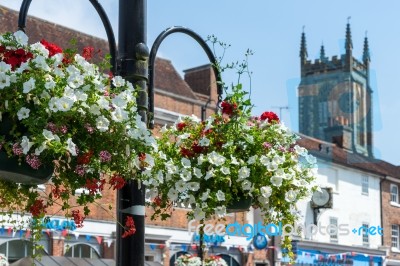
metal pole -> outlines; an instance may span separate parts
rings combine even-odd
[[[146,44],[146,0],[119,0],[119,18],[118,57],[117,62],[120,75],[140,88],[139,94],[137,100],[139,113],[142,117],[142,121],[147,122],[148,97],[147,90],[147,79],[148,59],[149,53]],[[135,181],[130,181],[118,192],[117,199],[118,222],[117,229],[117,266],[143,266],[145,260],[144,256],[145,252],[145,191],[144,186]],[[120,226],[125,224],[127,216],[132,216],[134,220],[136,228],[136,233],[130,237],[122,238],[123,228]]]

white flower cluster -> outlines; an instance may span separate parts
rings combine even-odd
[[[0,40],[0,46],[10,50],[22,49],[33,56],[17,65],[8,64],[5,59],[0,62],[0,98],[6,102],[16,99],[11,106],[6,105],[0,108],[0,114],[6,112],[15,113],[20,122],[26,124],[35,124],[38,116],[49,121],[61,121],[67,118],[75,119],[77,129],[66,128],[72,133],[82,129],[84,125],[79,125],[78,121],[88,121],[87,130],[91,133],[96,130],[101,133],[113,135],[117,129],[127,132],[123,137],[139,143],[147,147],[156,148],[155,140],[137,112],[136,99],[136,91],[132,84],[126,81],[121,76],[116,76],[111,79],[99,70],[98,66],[89,62],[77,53],[69,63],[64,63],[64,53],[57,53],[51,56],[49,51],[43,43],[28,44],[28,38],[21,30],[11,35],[3,35]],[[39,155],[50,147],[57,147],[62,146],[64,151],[68,151],[73,156],[77,156],[79,148],[76,144],[76,140],[73,135],[60,132],[57,134],[44,124],[44,128],[36,130],[39,137],[24,136],[20,142],[24,155],[28,154],[33,146],[35,155]],[[126,145],[126,157],[135,155],[134,145]],[[141,167],[135,162],[131,164],[139,168]]]
[[[210,207],[218,218],[226,215],[228,198],[232,198],[232,190],[240,190],[242,195],[251,197],[264,209],[271,208],[270,197],[274,195],[283,195],[288,204],[293,204],[299,198],[298,191],[310,191],[315,185],[310,181],[312,176],[311,169],[315,167],[316,160],[304,149],[295,144],[297,136],[289,132],[284,125],[265,122],[244,126],[234,134],[227,136],[228,140],[221,144],[219,148],[213,148],[219,139],[212,139],[206,134],[201,134],[197,141],[192,140],[196,133],[191,134],[187,128],[195,128],[200,125],[192,116],[179,119],[170,129],[164,128],[162,133],[168,137],[160,139],[161,143],[168,141],[172,135],[178,140],[174,143],[175,155],[169,156],[158,157],[159,174],[149,183],[154,195],[162,194],[168,188],[167,195],[170,201],[192,207],[194,219],[201,220],[209,217]],[[204,123],[205,127],[201,131],[214,130],[214,118],[210,118]],[[271,139],[276,143],[264,143],[259,140]],[[193,146],[202,151],[197,153]],[[167,146],[159,145],[161,149]],[[169,146],[167,152],[172,149]],[[179,156],[175,156],[180,152]]]

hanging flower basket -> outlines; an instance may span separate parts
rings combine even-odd
[[[238,196],[235,200],[234,198],[231,203],[226,207],[227,213],[244,212],[249,210],[252,205],[252,198],[248,196],[240,195],[242,196]]]
[[[45,165],[36,170],[31,167],[27,162],[23,161],[16,157],[9,157],[6,152],[0,150],[0,179],[9,181],[17,183],[32,184],[41,184],[47,182],[51,177],[53,173],[54,169],[51,165]],[[22,124],[17,121],[12,120],[9,114],[6,113],[2,115],[2,120],[0,123],[0,136],[4,136],[4,142],[12,140],[12,136],[10,134],[11,131],[15,131],[19,132],[24,135],[27,135],[27,130]]]
[[[192,207],[188,213],[188,218],[203,221],[210,218],[222,218],[230,211],[247,211],[251,205],[262,210],[269,222],[293,223],[296,219],[295,210],[295,202],[311,193],[315,187],[313,183],[315,177],[313,169],[317,160],[296,144],[297,136],[289,131],[280,121],[277,115],[271,112],[265,112],[256,118],[251,115],[251,102],[245,99],[246,94],[239,85],[234,87],[221,104],[221,111],[202,122],[194,116],[181,118],[171,127],[162,127],[158,141],[159,151],[154,154],[155,166],[145,174],[150,177],[146,184],[154,200],[151,204],[155,211],[153,217],[167,218],[170,214],[168,207],[178,204]]]
[[[228,265],[225,260],[218,256],[213,255],[206,258],[202,262],[199,257],[192,255],[187,254],[179,256],[175,262],[175,266],[226,266]]]
[[[156,147],[155,141],[137,111],[136,101],[137,91],[131,84],[119,76],[108,75],[100,66],[89,62],[93,54],[93,48],[85,48],[81,56],[73,50],[63,50],[59,47],[44,40],[33,44],[28,44],[28,38],[22,31],[7,33],[0,36],[0,188],[2,197],[0,208],[12,211],[16,207],[32,214],[36,230],[41,227],[40,218],[44,217],[49,207],[57,204],[65,213],[66,217],[74,219],[77,226],[81,226],[84,219],[90,212],[89,204],[101,199],[103,189],[121,189],[128,179],[142,181],[141,169],[151,170],[151,155]],[[52,188],[43,193],[39,192],[34,184],[45,182],[52,177],[47,185]],[[76,189],[85,189],[81,195],[74,197]],[[134,222],[129,220],[125,228],[133,228]],[[18,182],[25,184],[19,187]],[[135,231],[129,230],[128,235]]]

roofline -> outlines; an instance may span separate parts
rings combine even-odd
[[[183,73],[198,71],[205,69],[209,69],[211,66],[211,64],[209,63],[207,64],[206,64],[192,68],[190,68],[182,71],[185,72]]]

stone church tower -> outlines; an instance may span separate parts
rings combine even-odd
[[[365,37],[362,61],[353,58],[353,46],[349,22],[346,28],[345,53],[339,57],[334,55],[331,59],[325,56],[324,45],[321,46],[320,57],[313,62],[308,58],[305,33],[303,32],[301,38],[300,58],[301,72],[301,81],[298,89],[299,105],[299,129],[300,133],[319,139],[335,143],[346,150],[372,157],[372,91],[369,84],[369,73],[370,57],[367,37]]]

